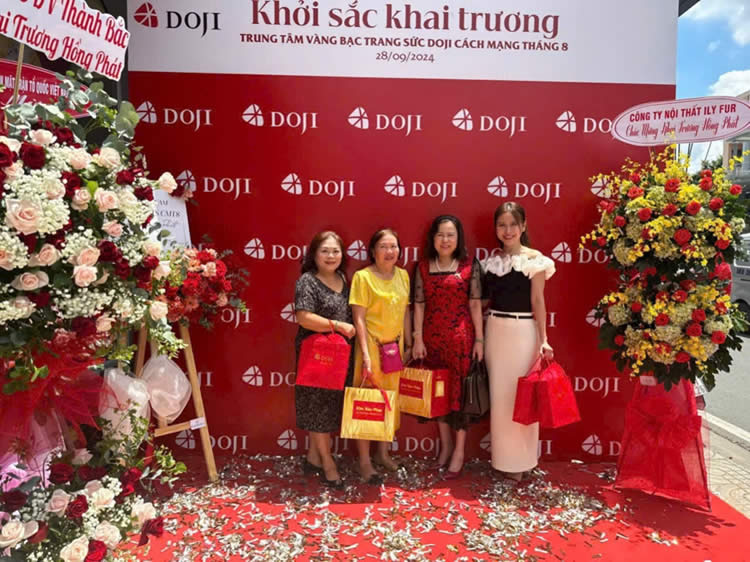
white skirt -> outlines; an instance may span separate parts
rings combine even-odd
[[[533,318],[511,318],[497,317],[489,315],[485,332],[485,359],[489,375],[491,415],[491,463],[493,468],[505,472],[524,472],[537,466],[538,456],[539,424],[523,425],[512,420],[518,379],[527,374],[537,357],[539,350],[536,323]]]

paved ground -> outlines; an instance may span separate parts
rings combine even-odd
[[[706,397],[706,411],[745,430],[750,432],[750,408],[748,408],[748,398],[750,398],[750,338],[744,335],[742,351],[733,353],[733,363],[730,372],[717,375],[717,383],[715,387]]]
[[[704,436],[709,474],[709,486],[712,492],[742,513],[750,518],[750,450],[731,441],[712,431],[705,431]]]

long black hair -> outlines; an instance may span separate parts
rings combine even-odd
[[[441,224],[447,222],[451,222],[457,230],[457,245],[451,257],[460,262],[467,257],[467,252],[464,231],[461,221],[453,215],[440,215],[433,220],[428,233],[425,246],[425,255],[428,260],[433,259],[437,259],[438,254],[435,248],[435,244],[434,240]]]
[[[347,256],[342,238],[335,232],[331,230],[324,230],[316,234],[311,241],[306,254],[302,261],[301,273],[311,272],[316,273],[318,269],[315,260],[317,252],[323,242],[329,238],[333,238],[338,245],[341,251],[341,262],[336,270],[346,279]]]
[[[526,225],[526,213],[524,208],[519,204],[513,201],[504,203],[497,208],[494,214],[494,225],[497,225],[497,222],[501,215],[506,213],[510,213],[518,223],[520,227]],[[530,240],[526,230],[521,233],[520,241],[523,246],[530,247]],[[503,247],[503,243],[501,239],[497,237],[500,246]]]

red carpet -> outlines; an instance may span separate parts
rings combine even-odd
[[[389,477],[382,489],[360,484],[353,473],[354,459],[344,458],[341,469],[348,485],[346,490],[332,491],[300,473],[299,457],[237,457],[232,461],[217,459],[223,469],[220,484],[206,485],[201,459],[189,458],[193,479],[186,478],[175,495],[165,500],[165,535],[134,551],[140,560],[413,560],[523,560],[704,562],[749,561],[750,520],[714,496],[712,513],[704,512],[666,499],[611,489],[612,466],[549,463],[531,480],[515,488],[509,482],[494,480],[485,461],[469,466],[460,480],[448,483],[426,469],[424,460],[406,459],[406,469]]]

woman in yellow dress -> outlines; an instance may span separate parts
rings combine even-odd
[[[397,341],[404,361],[408,361],[412,347],[411,320],[408,307],[410,290],[409,274],[404,270],[396,266],[400,253],[400,242],[397,234],[393,229],[386,228],[377,231],[371,238],[368,248],[371,264],[355,273],[352,281],[349,300],[357,333],[355,351],[354,384],[360,386],[363,376],[363,368],[369,372],[374,380],[381,388],[398,392],[401,371],[382,373],[380,362],[379,345]],[[388,442],[378,442],[377,451],[371,461],[370,452],[370,441],[358,440],[360,475],[365,482],[375,485],[382,483],[382,478],[373,467],[372,460],[377,464],[390,471],[396,471],[399,467],[389,455]],[[396,428],[400,427],[397,413]],[[392,406],[398,409],[398,400]],[[374,386],[367,381],[368,386]]]

